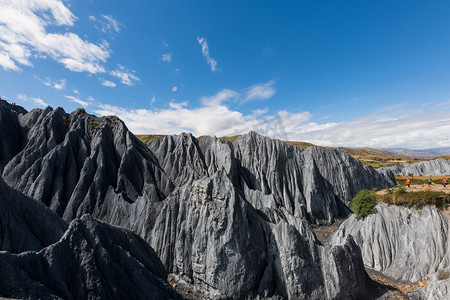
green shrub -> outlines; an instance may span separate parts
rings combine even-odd
[[[367,190],[361,190],[352,200],[350,206],[351,210],[356,214],[356,218],[359,219],[364,218],[368,215],[377,211],[375,208],[376,204],[375,190],[370,191],[370,190],[365,189]]]

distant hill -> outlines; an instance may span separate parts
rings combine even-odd
[[[403,155],[408,156],[414,159],[431,159],[439,157],[448,156],[450,156],[450,148],[434,148],[432,149],[423,149],[419,150],[403,149],[389,149],[391,152],[399,155]]]

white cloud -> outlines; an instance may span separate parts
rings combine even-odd
[[[17,64],[32,66],[31,57],[36,58],[49,57],[62,64],[69,70],[79,72],[100,73],[105,71],[102,65],[109,56],[108,44],[104,43],[97,45],[84,40],[72,32],[55,33],[53,27],[51,33],[46,31],[49,26],[63,28],[72,27],[77,18],[60,0],[24,0],[6,1],[2,0],[0,4],[0,65],[6,70],[21,71]]]
[[[104,79],[99,79],[102,81],[102,85],[108,87],[116,87],[116,84],[114,82]]]
[[[107,21],[106,26],[107,30],[112,31],[119,32],[123,26],[123,24],[119,23],[115,18],[109,15],[102,15],[103,18]]]
[[[171,62],[172,58],[172,54],[170,53],[165,53],[167,54],[163,54],[161,60],[164,62]]]
[[[80,92],[79,91],[75,89],[76,90],[73,90],[74,93],[80,95]]]
[[[64,89],[66,85],[66,81],[65,79],[61,79],[59,80],[53,81],[49,78],[47,76],[46,80],[43,81],[45,85],[56,89],[59,90],[60,90]]]
[[[295,122],[283,119],[287,133],[291,139],[306,141],[319,145],[332,146],[362,147],[381,148],[398,148],[423,149],[441,147],[450,147],[450,111],[444,111],[436,113],[422,112],[420,111],[398,112],[393,111],[388,114],[374,114],[354,119],[346,122],[338,123],[329,123],[319,124],[307,123],[307,127],[298,127],[292,126]]]
[[[266,114],[270,111],[269,110],[268,108],[263,108],[265,109],[257,109],[253,111],[252,110],[252,114],[254,117],[258,117]]]
[[[215,107],[209,106],[192,109],[186,107],[187,103],[171,103],[169,108],[157,110],[137,109],[127,109],[109,105],[101,104],[94,112],[101,115],[117,115],[125,122],[132,132],[137,133],[153,133],[170,134],[184,132],[191,132],[196,136],[205,134],[216,135],[227,135],[235,130],[243,127],[247,127],[248,123],[240,112],[232,111],[224,106]]]
[[[284,111],[279,111],[276,115],[262,116],[258,113],[250,115],[246,115],[222,105],[216,106],[203,106],[191,109],[186,101],[181,103],[170,103],[169,108],[152,110],[142,109],[128,109],[109,105],[101,104],[94,112],[101,115],[117,115],[124,121],[132,132],[144,134],[174,134],[182,132],[192,132],[195,136],[206,135],[226,136],[246,133],[252,130],[274,138],[308,142],[318,145],[327,146],[389,148],[402,148],[419,149],[441,147],[450,147],[450,112],[417,115],[410,118],[396,120],[392,119],[381,122],[377,121],[379,116],[373,115],[355,119],[348,122],[338,123],[331,122],[325,123],[319,123],[311,121],[312,115],[308,112],[291,113]],[[260,113],[266,113],[265,109]],[[421,121],[417,122],[419,117]]]
[[[15,71],[19,71],[21,70],[14,62],[11,58],[11,56],[7,53],[2,51],[1,53],[0,51],[0,66],[6,71],[11,70]]]
[[[224,101],[237,98],[240,94],[232,90],[226,89],[224,89],[212,96],[205,96],[200,99],[200,102],[205,106],[211,106],[215,107],[216,106],[220,106]]]
[[[200,45],[202,49],[202,53],[208,64],[210,65],[211,71],[215,72],[220,70],[217,67],[217,61],[213,58],[210,56],[208,44],[205,38],[197,37],[197,40]]]
[[[276,83],[272,80],[269,81],[265,83],[260,83],[250,86],[252,87],[247,88],[244,99],[243,98],[242,103],[254,100],[264,100],[270,98],[276,93],[276,89],[272,86]]]
[[[26,102],[32,103],[34,105],[45,107],[49,106],[48,105],[46,102],[39,97],[29,97],[23,94],[19,94],[15,97],[20,100]]]
[[[122,66],[120,64],[117,69],[113,71],[110,72],[111,75],[120,79],[121,79],[121,82],[126,85],[131,86],[135,84],[134,82],[136,81],[140,81],[140,79]]]
[[[80,100],[80,99],[73,96],[70,96],[66,95],[65,97],[69,99],[70,102],[74,102],[82,106],[82,107],[86,107],[90,105],[91,103],[84,101]]]
[[[115,34],[119,33],[120,31],[124,26],[112,16],[110,15],[105,15],[101,14],[99,19],[92,15],[90,17],[89,15],[89,20],[95,22],[95,28],[104,33],[108,34],[112,36]]]
[[[238,111],[232,110],[223,103],[236,98],[241,94],[228,89],[224,89],[212,96],[205,96],[200,99],[201,106],[196,108],[191,108],[187,101],[180,102],[170,101],[168,108],[151,110],[149,109],[130,109],[104,104],[98,104],[98,108],[93,111],[100,115],[117,115],[124,121],[132,132],[137,133],[153,133],[170,134],[184,132],[191,132],[195,135],[210,135],[223,136],[241,134],[254,130],[271,136],[277,138],[281,137],[280,132],[271,130],[271,126],[270,122],[273,122],[274,116],[263,117],[267,109],[256,111],[249,115],[245,115]],[[300,119],[295,115],[290,117],[293,121]]]

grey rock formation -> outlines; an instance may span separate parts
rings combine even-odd
[[[143,240],[133,233],[96,220],[87,215],[73,221],[70,226],[44,205],[7,186],[0,177],[0,297],[24,299],[111,299],[115,298],[138,299],[182,299],[166,281],[167,275],[161,262],[152,248]]]
[[[22,252],[31,250],[38,251],[58,241],[62,236],[68,227],[67,223],[60,219],[54,212],[35,200],[25,196],[19,192],[12,189],[4,183],[3,179],[0,178],[0,250],[18,254]]]
[[[167,272],[173,273],[190,283],[207,298],[281,297],[295,299],[353,298],[366,295],[369,283],[361,259],[361,254],[352,239],[346,239],[331,249],[324,248],[311,230],[311,224],[328,224],[349,214],[348,202],[360,189],[391,186],[390,180],[370,167],[364,167],[356,160],[339,150],[328,150],[314,147],[304,150],[251,133],[240,137],[233,143],[223,143],[215,138],[208,137],[198,140],[189,134],[167,137],[148,146],[140,142],[117,117],[97,118],[79,110],[69,115],[59,108],[55,110],[48,108],[44,110],[34,110],[28,113],[11,113],[12,124],[17,124],[22,143],[6,158],[2,176],[9,186],[45,204],[67,221],[76,220],[71,232],[76,236],[85,226],[78,218],[87,213],[108,223],[125,227],[136,233],[153,247]],[[12,254],[8,254],[7,264],[20,261]],[[67,292],[59,289],[54,294],[61,298]],[[51,244],[32,257],[57,244]],[[0,119],[0,126],[11,123]],[[65,261],[58,262],[55,267],[59,268]]]
[[[104,223],[97,221],[87,215],[73,221],[67,231],[59,241],[37,252],[29,251],[18,254],[13,254],[5,251],[0,252],[0,296],[24,299],[174,299],[181,299],[181,296],[177,294],[167,282],[164,268],[149,245],[135,235],[123,229],[113,227]]]
[[[410,174],[417,176],[443,176],[450,175],[450,160],[446,160],[442,158],[438,158],[433,160],[420,162],[411,164],[403,164],[403,167],[397,166],[386,167],[378,168],[379,172],[384,173],[388,170],[392,171],[396,175],[408,176]]]
[[[2,124],[2,130],[0,130],[0,173],[4,166],[10,160],[20,151],[23,143],[23,131],[18,120],[20,114],[24,114],[27,112],[19,106],[14,106],[10,104],[3,100],[0,100],[0,124]]]
[[[210,176],[221,167],[225,169],[232,179],[235,185],[243,191],[247,200],[255,207],[262,210],[266,208],[272,209],[281,208],[286,209],[288,213],[296,217],[307,217],[314,223],[332,223],[335,219],[344,218],[349,214],[347,205],[356,193],[365,188],[369,189],[393,186],[393,181],[380,174],[370,167],[363,167],[358,160],[354,159],[340,150],[324,149],[316,147],[311,147],[306,150],[302,150],[278,140],[273,140],[252,132],[240,137],[233,143],[222,143],[217,138],[205,137],[199,141],[189,134],[184,134],[176,136],[168,136],[162,141],[157,140],[151,144],[150,148],[171,180],[178,186],[189,183],[204,176]]]
[[[357,220],[354,215],[345,221],[331,239],[330,244],[340,243],[351,235],[361,249],[365,266],[381,272],[388,276],[398,280],[417,281],[425,279],[428,274],[434,273],[439,270],[450,271],[449,238],[448,240],[449,230],[448,223],[442,216],[438,209],[429,206],[419,210],[383,204],[378,204],[376,208],[378,212],[368,216],[363,220]]]
[[[427,300],[444,299],[450,299],[450,279],[447,274],[444,278],[440,278],[439,273],[435,273],[428,276],[430,277],[427,286],[409,295],[413,299]]]
[[[111,186],[117,194],[121,194],[130,203],[145,192],[150,199],[161,200],[173,189],[173,184],[164,174],[150,150],[128,131],[122,121],[115,117],[97,118],[86,114],[81,109],[69,115],[60,108],[53,110],[49,107],[42,111],[33,111],[20,117],[20,123],[30,127],[27,131],[25,147],[7,163],[3,171],[3,178],[9,185],[27,195],[44,203],[66,220],[70,221],[87,213],[97,214],[108,190]]]
[[[129,223],[124,223],[126,211],[140,211],[139,207],[145,206],[140,200],[132,204],[123,202],[117,206],[119,199],[104,203],[105,212],[101,217],[112,223],[120,222],[122,226],[129,227],[149,241],[161,259],[169,273],[179,274],[186,282],[191,283],[198,292],[211,299],[278,296],[290,299],[332,299],[366,295],[368,288],[368,282],[359,250],[354,242],[350,239],[344,243],[331,249],[325,249],[316,239],[306,219],[292,217],[284,210],[268,210],[263,214],[246,201],[243,194],[235,188],[232,180],[224,169],[220,169],[210,177],[205,177],[179,188],[162,203],[154,203],[152,211],[160,210],[155,221],[152,213],[140,214],[138,223],[135,215],[129,218]]]

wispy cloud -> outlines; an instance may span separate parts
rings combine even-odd
[[[200,102],[205,106],[211,106],[216,107],[222,105],[223,102],[228,100],[237,98],[240,94],[239,93],[232,90],[226,89],[224,89],[212,96],[205,96],[200,99]]]
[[[272,86],[276,83],[272,80],[269,81],[265,83],[260,83],[253,85],[250,87],[246,89],[245,96],[242,102],[248,102],[254,100],[264,100],[270,98],[276,93],[276,89]]]
[[[135,71],[133,71],[131,72],[124,67],[120,65],[117,66],[119,67],[115,70],[110,72],[111,75],[120,79],[122,83],[129,86],[133,86],[134,85],[136,81],[140,81],[140,79],[132,73]]]
[[[72,32],[61,33],[47,32],[47,26],[57,26],[72,27],[77,18],[60,0],[17,0],[13,1],[0,1],[0,66],[5,70],[21,71],[19,65],[32,66],[31,57],[48,57],[60,63],[70,70],[78,72],[101,73],[105,71],[103,65],[109,56],[109,50],[106,42],[98,45],[84,40]]]
[[[263,59],[266,59],[274,54],[275,52],[272,48],[271,46],[266,46],[266,48],[265,46],[261,52],[261,55]]]
[[[48,105],[46,102],[39,97],[29,97],[23,94],[19,94],[15,97],[20,100],[26,102],[32,103],[34,105],[45,107],[49,106]]]
[[[163,54],[161,58],[162,61],[165,62],[171,62],[172,58],[172,54],[170,53],[165,53],[167,54]]]
[[[215,72],[220,70],[217,67],[217,61],[213,58],[210,56],[209,47],[207,42],[205,38],[201,37],[197,37],[197,40],[201,47],[203,56],[206,60],[206,62],[210,65],[211,71]]]
[[[68,100],[69,99],[70,102],[74,102],[80,105],[85,108],[89,106],[92,103],[90,103],[86,101],[80,100],[79,98],[72,96],[67,95],[65,96]]]
[[[56,89],[59,90],[60,90],[64,89],[66,85],[66,81],[65,79],[61,79],[59,80],[53,81],[49,78],[47,76],[46,80],[43,81],[45,85]]]
[[[99,18],[97,18],[93,15],[89,16],[89,20],[95,22],[95,28],[104,33],[109,34],[112,36],[120,32],[120,31],[125,26],[118,21],[113,17],[114,16],[101,14]]]
[[[101,81],[103,86],[110,87],[116,87],[116,83],[113,82],[102,78],[99,80]]]

